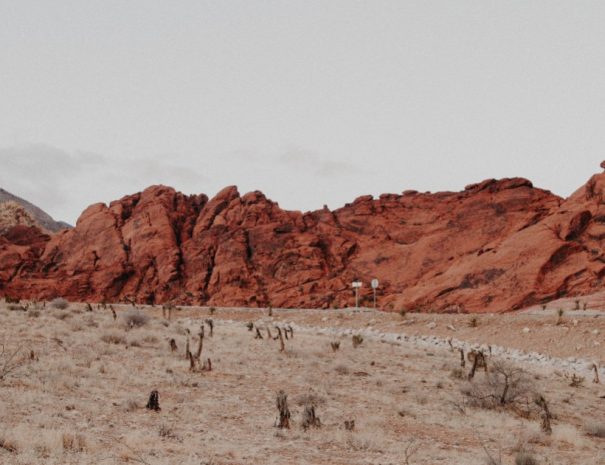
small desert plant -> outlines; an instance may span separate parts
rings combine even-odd
[[[210,315],[214,315],[216,311],[216,308],[214,307],[210,307],[209,310]]]
[[[350,369],[345,365],[339,365],[335,367],[335,369],[336,373],[340,375],[347,375],[350,373]]]
[[[124,405],[124,410],[127,412],[131,412],[135,411],[139,409],[139,406],[138,402],[134,399],[127,399]]]
[[[330,344],[332,351],[335,352],[339,350],[340,346],[340,341],[331,341]]]
[[[605,438],[605,422],[592,421],[585,424],[584,428],[587,435],[600,438]]]
[[[80,434],[64,433],[63,432],[62,439],[63,450],[69,452],[83,452],[87,449],[87,445],[86,438]]]
[[[68,308],[69,307],[69,303],[66,299],[59,297],[60,298],[56,298],[51,301],[51,306],[56,309],[60,309],[63,310]]]
[[[516,454],[515,459],[515,465],[538,465],[538,461],[537,460],[531,453],[524,451],[520,451]]]
[[[363,336],[357,334],[352,336],[352,344],[355,349],[363,343]]]
[[[477,317],[474,316],[470,318],[468,324],[469,327],[474,328],[478,327],[479,323],[479,321]]]
[[[109,344],[126,344],[126,337],[118,333],[113,332],[111,333],[106,333],[101,336],[101,341],[102,341]]]
[[[564,311],[563,309],[558,309],[557,314],[557,318],[556,325],[560,325],[563,323],[563,319]]]
[[[149,317],[137,310],[130,310],[125,312],[122,317],[127,329],[131,329],[132,328],[145,326],[149,322]]]
[[[12,350],[7,349],[4,344],[0,344],[0,382],[6,378],[20,369],[25,363],[25,357],[21,353],[21,348],[20,346]]]
[[[581,386],[584,382],[586,378],[573,373],[570,379],[570,387],[577,387]]]
[[[407,311],[404,309],[402,309],[398,312],[400,316],[404,319],[405,319],[407,315]]]
[[[580,310],[580,300],[575,300],[575,305],[574,310]]]

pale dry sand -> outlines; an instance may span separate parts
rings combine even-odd
[[[554,415],[552,436],[541,434],[537,417],[522,418],[508,410],[488,410],[466,406],[461,391],[467,382],[452,376],[459,368],[459,355],[442,345],[418,344],[416,340],[380,340],[380,334],[428,335],[539,352],[551,356],[603,362],[605,316],[567,312],[564,325],[555,325],[556,315],[549,312],[517,315],[479,315],[477,328],[468,327],[469,315],[401,315],[372,312],[274,310],[271,318],[266,310],[217,309],[211,317],[209,310],[188,308],[175,312],[171,321],[163,319],[159,307],[141,310],[151,318],[145,326],[127,331],[121,317],[129,307],[115,306],[119,318],[115,322],[109,310],[84,311],[84,305],[74,304],[64,311],[47,307],[37,312],[10,311],[4,303],[0,307],[0,339],[9,350],[22,345],[24,355],[33,350],[35,357],[0,383],[0,464],[103,464],[142,463],[153,464],[406,464],[405,451],[416,449],[407,464],[486,464],[485,447],[493,456],[501,452],[503,464],[512,464],[519,448],[525,448],[543,464],[605,464],[605,439],[585,434],[586,425],[605,421],[605,384],[593,384],[589,375],[581,387],[570,387],[565,367],[525,365],[533,388],[545,396]],[[213,372],[191,373],[184,352],[187,328],[195,336],[202,321],[210,316],[215,322],[214,337],[204,339],[203,358],[212,358]],[[244,325],[250,320],[263,327],[295,323],[294,339],[286,341],[286,352],[280,352],[278,341],[256,340]],[[317,413],[323,423],[320,429],[305,431],[300,426],[303,396],[311,394],[318,401]],[[288,394],[292,417],[291,430],[275,429],[275,395],[281,388]],[[151,412],[143,408],[152,389],[159,390],[161,413]],[[361,346],[354,350],[347,330],[366,335]],[[356,420],[355,432],[345,431],[344,420]],[[179,348],[175,354],[169,351],[169,338],[175,338]],[[331,352],[330,341],[341,342],[340,351]]]

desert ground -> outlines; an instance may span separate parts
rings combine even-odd
[[[0,464],[338,464],[346,465],[377,464],[558,464],[605,465],[605,313],[569,300],[515,314],[447,315],[386,313],[372,310],[302,310],[175,307],[169,311],[160,307],[74,303],[0,303]],[[281,390],[287,395],[290,428],[280,428],[276,397]],[[472,380],[468,379],[473,363],[467,356],[473,349],[485,355],[487,371],[480,365]],[[303,412],[313,407],[319,422],[303,428]],[[145,408],[151,391],[158,390],[160,411]],[[510,377],[509,392],[501,403],[505,376]],[[202,350],[198,359],[200,325],[205,327]],[[593,363],[597,366],[600,383],[595,383]],[[552,432],[542,431],[546,416]],[[465,352],[465,366],[461,367],[460,348]],[[187,338],[192,357],[186,356]],[[277,331],[282,331],[283,349]]]

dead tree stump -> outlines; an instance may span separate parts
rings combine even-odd
[[[291,415],[288,407],[287,400],[287,395],[282,389],[277,393],[276,403],[279,413],[279,422],[277,426],[279,428],[290,428],[290,419]]]
[[[150,394],[146,408],[157,412],[161,410],[161,409],[159,405],[159,394],[157,390],[153,390]]]

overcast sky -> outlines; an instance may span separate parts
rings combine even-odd
[[[161,182],[189,194],[204,192],[211,196],[226,185],[237,184],[242,192],[259,189],[287,209],[336,208],[360,195],[406,190],[460,190],[467,184],[491,177],[522,176],[564,197],[585,182],[605,157],[605,1],[564,1],[426,1],[272,1],[0,0],[0,186],[39,205],[56,218],[73,223],[85,206],[98,201],[106,202]]]

